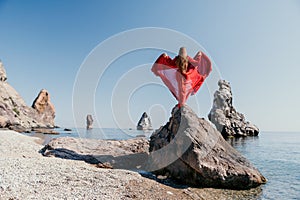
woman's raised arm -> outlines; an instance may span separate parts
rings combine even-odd
[[[206,78],[210,73],[212,70],[212,65],[210,60],[203,52],[199,51],[195,56],[196,57],[192,58],[188,56],[188,60],[194,67],[198,67],[198,72],[203,76]]]

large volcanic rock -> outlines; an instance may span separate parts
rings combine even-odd
[[[256,136],[260,133],[258,127],[246,120],[243,114],[236,111],[236,110],[233,106],[233,100],[231,88],[230,83],[224,80],[219,80],[218,84],[220,88],[215,92],[213,106],[208,116],[209,120],[212,122],[225,138],[232,136],[236,137],[243,136]]]
[[[1,78],[0,85],[0,117],[1,115],[0,124],[0,128],[10,128],[20,132],[26,131],[30,131],[34,127],[41,127],[54,128],[54,117],[52,114],[49,120],[45,120],[45,112],[39,112],[35,109],[27,106],[25,102],[15,89],[6,81],[6,76],[4,68],[2,64],[0,64],[0,80]]]
[[[137,130],[152,130],[152,126],[150,117],[148,116],[146,112],[144,112],[141,117],[139,121],[138,122],[137,126]]]
[[[245,158],[229,144],[225,140],[222,136],[209,122],[202,118],[198,118],[196,114],[187,106],[179,108],[175,107],[172,111],[172,115],[168,123],[152,134],[150,142],[150,159],[148,168],[157,174],[166,175],[172,178],[177,179],[183,183],[200,187],[211,187],[237,189],[246,189],[255,187],[266,182],[266,180],[260,172]]]

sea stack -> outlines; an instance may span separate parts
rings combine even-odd
[[[219,89],[214,93],[214,97],[213,106],[208,116],[209,120],[215,125],[218,131],[222,134],[224,138],[230,137],[253,136],[257,136],[259,133],[259,128],[255,125],[245,120],[245,116],[241,113],[237,112],[233,105],[233,98],[230,83],[225,80],[219,80],[218,83]]]
[[[152,130],[152,126],[150,117],[148,116],[146,112],[144,112],[141,117],[139,121],[138,122],[137,126],[137,130]]]
[[[150,146],[149,150],[150,156],[148,169],[156,174],[165,176],[176,179],[182,183],[198,187],[207,187],[237,189],[247,189],[259,186],[267,181],[265,177],[245,158],[226,141],[219,132],[211,124],[203,118],[199,118],[188,106],[185,105],[180,108],[174,106],[169,122],[153,133],[150,139]]]
[[[37,112],[38,113],[37,118],[38,116],[39,120],[52,127],[54,126],[55,110],[54,106],[51,102],[50,99],[50,95],[48,91],[44,89],[42,89],[34,101],[32,105],[32,109],[33,107]]]
[[[86,128],[88,129],[92,129],[93,120],[92,115],[88,114],[86,118],[86,124],[87,124]]]

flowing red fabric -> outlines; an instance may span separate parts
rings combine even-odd
[[[194,95],[199,89],[212,70],[212,66],[210,60],[202,51],[201,54],[197,54],[194,58],[188,57],[188,62],[189,60],[187,71],[184,75],[181,73],[175,63],[175,59],[176,58],[172,59],[168,56],[161,55],[155,62],[152,67],[152,71],[155,75],[160,77],[164,83],[169,89],[179,103],[181,105],[185,104],[186,100],[190,95]]]

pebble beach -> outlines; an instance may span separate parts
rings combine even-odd
[[[44,142],[39,138],[27,136],[10,130],[0,130],[0,199],[6,200],[29,199],[132,199],[234,199],[238,198],[251,199],[255,196],[259,196],[261,189],[259,188],[243,191],[239,191],[205,188],[178,188],[168,186],[142,176],[136,172],[126,170],[114,169],[104,169],[96,167],[83,161],[79,161],[50,157],[43,157],[38,151],[43,148],[42,142]]]
[[[23,135],[13,131],[0,131],[0,199],[128,199],[135,198],[144,199],[152,197],[159,199],[164,199],[161,195],[169,195],[168,200],[179,196],[185,199],[189,197],[181,191],[168,187],[142,177],[139,173],[123,170],[115,170],[97,168],[82,161],[65,160],[58,158],[52,158],[44,157],[38,152],[43,146],[39,144],[41,139]]]

